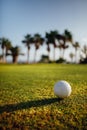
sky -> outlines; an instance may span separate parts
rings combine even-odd
[[[25,35],[29,33],[30,34],[32,35],[36,33],[40,33],[43,37],[45,36],[45,32],[49,32],[51,30],[58,30],[58,32],[62,34],[63,33],[65,29],[67,29],[72,32],[73,37],[74,41],[78,41],[82,47],[83,44],[87,44],[87,0],[0,0],[0,37],[5,37],[11,40],[11,41],[14,46],[16,45],[21,46],[21,50],[25,52],[26,54],[26,49],[22,43],[21,41],[23,40]],[[33,57],[34,53],[33,54],[34,48],[32,48],[31,57]],[[38,58],[43,51],[38,51]],[[49,55],[51,55],[50,57],[52,58],[52,54]],[[26,59],[26,57],[23,58]]]

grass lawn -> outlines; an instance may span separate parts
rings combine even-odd
[[[54,64],[36,64],[34,65],[0,65],[0,130],[7,130],[5,129],[12,130],[48,130],[69,129],[78,129],[85,130],[87,125],[86,118],[87,120],[87,113],[86,109],[87,95],[86,97],[87,91],[87,65],[64,65],[58,64],[60,65]],[[65,80],[69,82],[72,87],[72,91],[71,96],[62,100],[55,96],[53,91],[54,85],[58,80]]]

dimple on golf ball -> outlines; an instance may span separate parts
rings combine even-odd
[[[70,96],[72,89],[71,91],[71,87],[70,84],[66,81],[62,80],[58,82],[57,82],[54,87],[54,94],[60,98],[64,98]]]

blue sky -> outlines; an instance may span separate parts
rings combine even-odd
[[[12,41],[13,45],[16,45],[23,46],[21,42],[24,38],[24,36],[28,33],[32,34],[32,35],[38,32],[39,33],[43,36],[45,35],[45,32],[49,32],[51,30],[57,30],[61,33],[63,33],[64,29],[67,29],[71,31],[73,35],[74,41],[79,41],[81,45],[87,43],[87,0],[0,0],[0,37],[6,37],[10,39]]]

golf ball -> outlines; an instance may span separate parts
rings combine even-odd
[[[60,98],[64,98],[70,96],[71,92],[71,87],[69,83],[66,81],[62,80],[58,82],[57,82],[54,87],[54,94]]]

